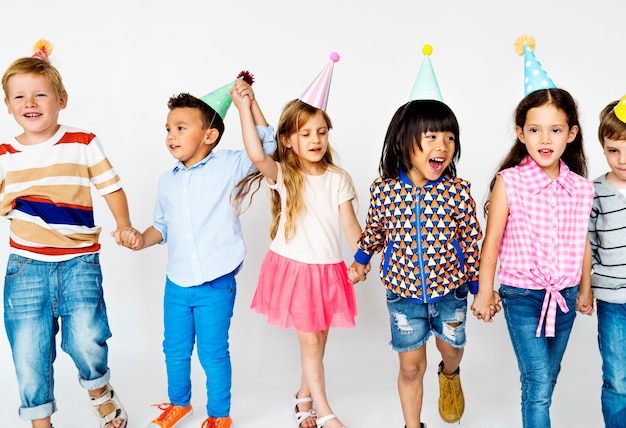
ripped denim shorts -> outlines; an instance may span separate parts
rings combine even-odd
[[[397,352],[405,352],[418,349],[427,343],[432,331],[436,337],[457,348],[464,347],[466,340],[465,330],[467,307],[468,285],[463,285],[440,300],[426,304],[402,297],[387,289],[387,305],[390,317],[391,336],[390,347]],[[459,323],[456,327],[450,325]]]

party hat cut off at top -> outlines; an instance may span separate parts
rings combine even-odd
[[[621,121],[625,123],[626,123],[626,95],[624,95],[615,107],[614,112],[617,118]]]

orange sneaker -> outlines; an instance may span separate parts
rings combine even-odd
[[[232,424],[232,419],[228,416],[226,417],[215,418],[213,417],[209,417],[202,423],[201,428],[231,428]]]
[[[147,428],[174,428],[193,413],[191,404],[185,407],[180,406],[169,403],[154,404],[162,411],[161,415],[148,424]]]

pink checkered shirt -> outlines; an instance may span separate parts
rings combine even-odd
[[[577,285],[581,279],[583,257],[594,191],[592,182],[572,172],[564,162],[560,161],[560,176],[554,180],[550,179],[530,157],[526,156],[518,166],[501,171],[500,174],[504,180],[509,209],[509,215],[499,252],[500,266],[498,276],[501,284],[536,290],[545,289],[546,293],[536,334],[539,338],[545,321],[545,337],[554,337],[557,304],[564,313],[569,311],[560,290]]]

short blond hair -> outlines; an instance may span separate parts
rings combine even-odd
[[[63,83],[59,70],[51,64],[49,60],[36,57],[24,57],[16,60],[7,68],[2,78],[2,85],[5,96],[8,98],[8,82],[11,77],[22,74],[34,74],[48,78],[55,90],[57,97],[61,98],[67,93]]]

